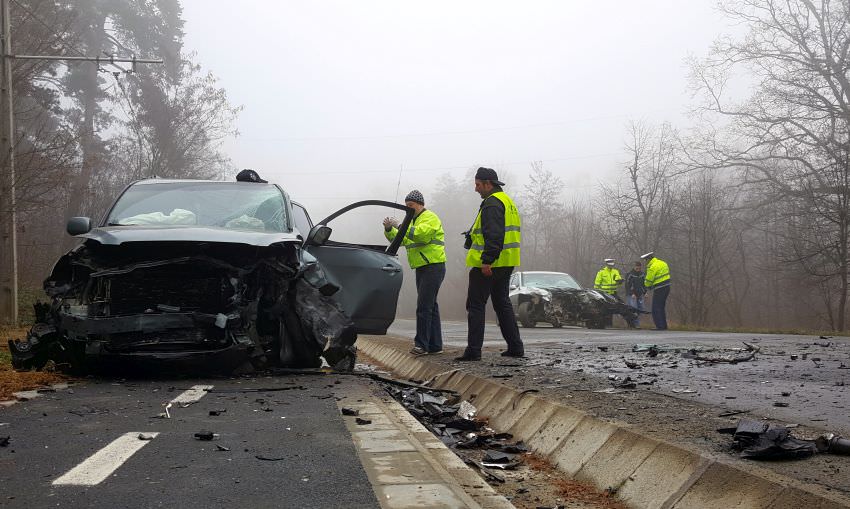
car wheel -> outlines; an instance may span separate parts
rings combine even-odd
[[[534,328],[536,325],[536,321],[533,320],[532,315],[532,306],[530,302],[524,302],[519,305],[518,312],[520,322],[524,328]]]
[[[558,321],[553,321],[555,322],[551,322],[552,327],[555,328],[562,328],[563,326],[563,324]]]

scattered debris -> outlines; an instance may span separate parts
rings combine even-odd
[[[726,363],[735,364],[749,361],[755,358],[756,354],[760,351],[760,347],[754,346],[745,342],[743,342],[746,348],[742,350],[749,353],[746,355],[734,357],[719,357],[705,356],[701,355],[694,350],[690,350],[691,358],[697,361],[713,363]]]
[[[824,434],[814,440],[805,440],[799,439],[790,434],[789,428],[798,426],[794,425],[782,426],[764,422],[746,419],[742,419],[735,428],[726,428],[718,429],[718,433],[732,434],[735,442],[734,448],[740,451],[742,457],[753,459],[799,459],[809,457],[816,453],[827,453],[843,455],[850,455],[850,441],[838,435],[831,433]]]
[[[210,431],[201,431],[194,434],[194,438],[201,441],[211,441],[219,435]]]
[[[738,451],[743,458],[761,460],[800,459],[809,457],[819,451],[815,441],[797,439],[792,435],[787,427],[772,424],[765,422],[746,419],[741,419],[735,428],[723,428],[716,430],[720,433],[733,435],[734,449]],[[830,439],[824,438],[823,442],[828,450]]]
[[[718,417],[728,417],[737,415],[749,412],[749,410],[743,410],[739,411],[730,411],[719,414]]]
[[[226,412],[226,409],[220,409],[216,410],[210,410],[209,412],[209,416],[220,416],[221,414]]]
[[[217,451],[221,451],[225,452],[230,451],[230,448],[227,447],[222,445],[216,444]]]
[[[355,420],[355,421],[357,425],[367,425],[372,423],[373,422],[369,419],[366,419],[358,417]]]
[[[775,407],[788,407],[789,405],[789,403],[785,402],[774,402],[773,405]]]
[[[631,369],[637,370],[642,369],[641,365],[635,362],[630,361],[624,358],[624,362],[627,367]]]
[[[138,437],[136,437],[140,440],[145,441],[149,441],[153,439],[154,437],[153,435],[149,435],[144,433],[139,433]]]
[[[255,455],[255,458],[259,460],[268,461],[281,461],[286,459],[286,457],[273,457],[261,455]]]
[[[357,416],[359,415],[359,411],[355,409],[352,409],[343,407],[341,410],[342,415],[349,416]]]
[[[8,436],[0,436],[0,447],[7,447],[9,444],[11,437],[7,435]]]
[[[597,347],[600,351],[604,352],[607,352],[609,348],[608,346],[599,346]]]

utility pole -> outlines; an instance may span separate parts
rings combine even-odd
[[[13,92],[12,87],[12,65],[14,60],[50,60],[91,62],[98,66],[102,64],[131,63],[135,71],[135,64],[163,64],[163,59],[116,58],[112,56],[102,57],[34,55],[13,55],[12,50],[10,12],[9,0],[0,0],[0,54],[0,115],[0,155],[2,166],[0,170],[0,324],[16,325],[18,320],[17,215],[15,165],[15,132]]]
[[[17,213],[15,183],[14,144],[14,125],[11,59],[11,35],[10,10],[8,0],[0,0],[0,17],[2,17],[2,29],[0,49],[0,67],[3,71],[0,76],[0,155],[3,165],[0,174],[0,323],[17,325],[18,317],[17,295],[18,291],[17,276],[18,272],[17,255]]]

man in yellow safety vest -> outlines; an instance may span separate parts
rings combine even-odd
[[[623,281],[619,270],[614,267],[615,263],[614,259],[608,258],[604,260],[604,265],[597,273],[594,284],[594,289],[607,293],[611,295],[617,296],[618,287]]]
[[[500,355],[508,357],[524,357],[524,347],[519,332],[513,308],[509,298],[509,281],[514,268],[520,265],[521,223],[519,212],[513,201],[502,189],[504,183],[498,180],[497,174],[492,168],[479,167],[475,176],[475,190],[483,200],[471,229],[467,234],[467,250],[466,265],[470,268],[468,292],[466,306],[468,313],[468,331],[467,346],[464,354],[455,359],[461,361],[480,361],[485,329],[485,307],[488,299],[492,297],[492,305],[497,315],[502,335],[507,344],[507,350]]]
[[[671,283],[670,271],[667,263],[660,259],[655,257],[654,252],[649,252],[640,257],[646,261],[646,274],[644,284],[647,290],[652,290],[652,316],[655,326],[655,330],[667,330],[666,309],[666,301],[669,295]]]
[[[438,293],[446,273],[445,264],[446,259],[443,227],[439,218],[434,212],[426,209],[423,195],[417,190],[413,190],[405,198],[405,204],[416,211],[401,244],[406,248],[409,265],[415,272],[417,293],[416,324],[416,333],[411,354],[416,355],[435,354],[442,353],[442,344],[441,323],[437,299]],[[385,218],[383,223],[387,240],[393,241],[398,234],[397,222],[394,218]]]

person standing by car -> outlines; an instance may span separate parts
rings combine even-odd
[[[602,267],[597,273],[594,284],[594,289],[607,293],[614,296],[618,296],[617,293],[618,287],[623,281],[619,270],[614,267],[615,263],[615,260],[611,258],[606,258]]]
[[[499,180],[496,171],[490,168],[479,167],[475,176],[475,190],[483,199],[471,230],[467,233],[467,241],[465,246],[468,250],[466,265],[470,268],[468,292],[466,306],[468,314],[468,331],[467,346],[463,355],[454,359],[461,361],[480,361],[485,329],[485,308],[488,298],[492,298],[492,305],[497,315],[502,335],[507,344],[507,350],[500,355],[508,357],[524,357],[524,349],[509,295],[509,281],[514,268],[520,265],[521,219],[515,203],[502,189],[505,184]]]
[[[415,210],[415,214],[402,241],[407,251],[409,266],[415,271],[417,294],[416,323],[416,332],[413,349],[409,352],[414,355],[437,354],[442,352],[442,342],[441,323],[437,299],[438,293],[446,274],[445,263],[446,259],[443,227],[437,214],[425,208],[424,196],[417,190],[413,190],[405,198],[405,205]],[[398,234],[397,221],[392,218],[385,218],[383,222],[386,238],[392,242]]]
[[[647,289],[644,287],[645,275],[640,261],[636,261],[632,270],[627,274],[625,284],[625,291],[628,300],[628,304],[639,311],[643,311],[644,297]],[[630,326],[634,328],[640,328],[640,314],[637,314]]]
[[[605,258],[603,267],[597,273],[594,284],[594,289],[611,295],[619,299],[617,292],[618,287],[623,281],[619,270],[614,267],[616,261],[611,258]],[[610,314],[606,316],[606,326],[613,326],[613,315]]]
[[[667,330],[666,309],[666,301],[669,295],[671,283],[669,268],[667,263],[662,260],[655,257],[654,252],[650,252],[640,256],[646,263],[645,289],[652,290],[652,315],[656,330]]]

